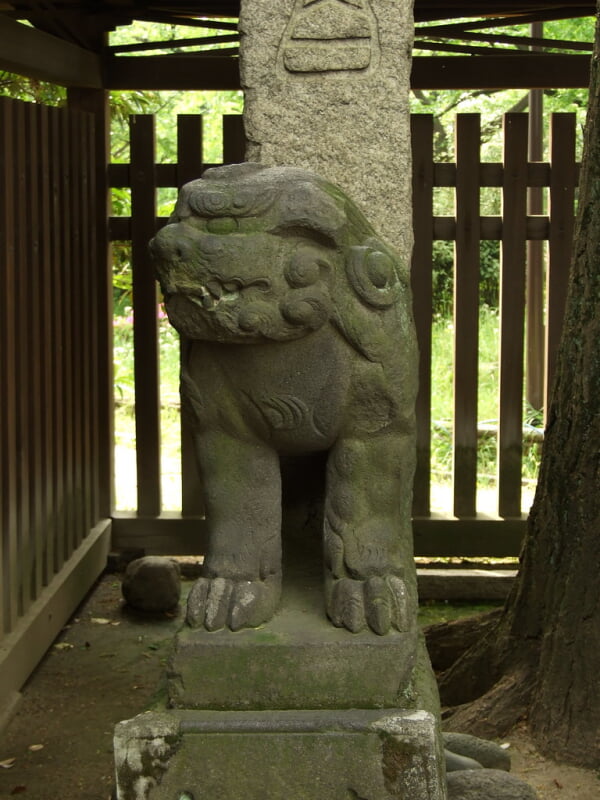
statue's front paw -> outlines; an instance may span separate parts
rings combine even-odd
[[[186,621],[191,628],[205,627],[208,631],[216,631],[226,626],[235,631],[247,627],[256,627],[271,619],[279,602],[281,591],[281,576],[273,575],[264,580],[248,581],[239,581],[227,578],[200,578],[194,584],[188,597]]]
[[[352,632],[359,632],[367,626],[377,634],[383,635],[389,632],[392,628],[401,631],[409,630],[411,617],[408,607],[408,596],[405,584],[400,578],[394,575],[374,576],[364,580],[348,578],[333,579],[328,596],[328,604],[327,613],[333,624],[339,627],[345,627]]]

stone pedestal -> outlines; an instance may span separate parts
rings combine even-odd
[[[147,713],[117,726],[115,745],[119,800],[199,800],[204,797],[228,800],[388,800],[394,798],[417,800],[441,800],[446,797],[434,717],[429,713],[386,710],[226,712],[180,710],[161,713]]]
[[[168,672],[168,707],[143,714],[116,727],[115,753],[119,800],[199,800],[206,797],[230,800],[443,800],[446,796],[435,683],[422,640],[413,633],[378,636],[372,633],[353,634],[333,627],[324,616],[321,581],[315,570],[302,570],[302,562],[295,559],[296,573],[289,576],[280,612],[259,630],[209,632],[185,629],[177,637]]]

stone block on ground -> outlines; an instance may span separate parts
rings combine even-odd
[[[180,566],[172,559],[156,556],[146,556],[130,562],[125,572],[122,587],[123,597],[129,606],[140,611],[159,613],[173,610],[179,604],[181,590]]]

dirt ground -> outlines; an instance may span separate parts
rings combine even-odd
[[[0,738],[0,798],[19,796],[33,800],[111,800],[114,787],[112,747],[113,728],[118,721],[135,716],[151,704],[159,688],[172,637],[182,622],[181,615],[150,618],[132,614],[124,608],[121,598],[119,576],[106,573],[78,610],[23,690],[23,698],[13,719]],[[524,727],[508,737],[514,773],[526,780],[537,790],[540,800],[600,800],[600,775],[593,771],[556,764],[539,757],[528,738]]]

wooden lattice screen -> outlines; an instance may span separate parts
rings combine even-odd
[[[551,158],[549,163],[527,162],[528,114],[510,114],[505,117],[503,162],[486,164],[480,160],[480,115],[472,114],[457,117],[455,162],[434,162],[432,116],[415,114],[412,119],[413,159],[413,193],[415,246],[412,266],[415,314],[421,355],[418,409],[418,463],[413,504],[416,555],[439,556],[517,556],[526,523],[521,511],[521,467],[524,361],[525,286],[527,241],[548,241],[546,332],[547,379],[550,384],[562,317],[569,266],[577,175],[574,114],[553,115],[551,130]],[[155,219],[155,196],[157,187],[176,187],[202,173],[200,116],[178,117],[178,164],[155,164],[153,119],[149,115],[132,117],[131,164],[111,164],[108,177],[112,187],[131,187],[132,217],[111,219],[111,238],[132,242],[133,294],[135,323],[136,429],[138,477],[138,514],[116,514],[114,523],[115,545],[122,547],[140,547],[149,552],[202,553],[204,530],[199,503],[197,478],[185,433],[182,442],[182,515],[161,514],[160,484],[159,381],[157,362],[156,288],[147,255],[147,242],[165,219]],[[430,512],[431,393],[436,389],[431,373],[432,250],[434,239],[455,241],[454,348],[455,352],[453,505],[444,516]],[[478,335],[480,241],[488,239],[500,241],[500,315],[501,335],[498,452],[498,500],[496,513],[481,515],[476,506]],[[240,116],[224,117],[224,163],[243,160],[243,136]],[[500,216],[480,216],[480,187],[500,187],[504,209]],[[457,207],[453,216],[434,215],[434,187],[453,187]],[[549,198],[549,215],[527,214],[528,187],[546,187]]]

